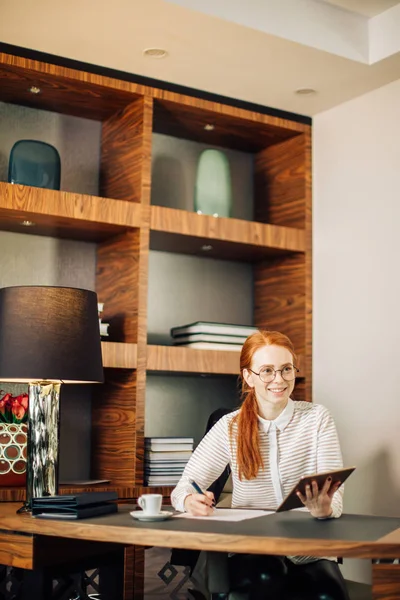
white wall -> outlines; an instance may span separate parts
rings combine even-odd
[[[400,512],[400,203],[400,80],[314,117],[314,401],[325,405],[331,410],[337,423],[346,465],[356,465],[357,469],[346,486],[345,512],[399,516]],[[351,567],[353,578],[362,580],[364,570],[354,563]]]

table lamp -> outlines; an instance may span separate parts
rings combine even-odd
[[[27,383],[29,387],[26,500],[20,511],[30,511],[32,498],[56,495],[58,491],[59,441],[59,401],[61,384],[100,383],[104,382],[96,292],[66,287],[34,286],[18,286],[0,289],[0,382]]]

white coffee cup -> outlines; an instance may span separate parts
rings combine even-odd
[[[138,504],[145,514],[150,515],[157,515],[161,512],[162,500],[163,498],[161,494],[144,494],[138,498],[137,502]]]

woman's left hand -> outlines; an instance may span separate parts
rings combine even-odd
[[[329,518],[332,514],[332,509],[331,505],[333,496],[340,486],[340,481],[332,485],[332,480],[329,476],[319,492],[317,483],[314,480],[311,485],[306,485],[305,492],[305,496],[299,491],[296,493],[303,503],[308,509],[313,517],[318,518]]]

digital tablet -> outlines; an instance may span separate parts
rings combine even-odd
[[[312,481],[316,481],[318,485],[318,489],[321,490],[328,476],[332,477],[332,481],[331,486],[337,482],[341,482],[341,484],[348,478],[355,469],[355,466],[334,471],[330,471],[302,477],[300,479],[283,501],[276,511],[277,512],[281,512],[305,506],[295,492],[299,491],[305,496],[305,486],[312,483]]]

